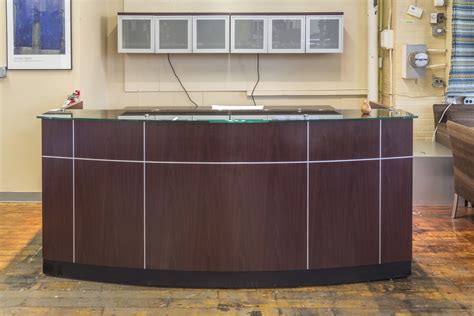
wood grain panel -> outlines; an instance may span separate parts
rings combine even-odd
[[[147,268],[169,270],[196,271],[269,271],[298,270],[306,268],[306,165],[173,165],[147,164],[146,203]]]
[[[413,120],[409,119],[406,120],[402,119],[395,120],[382,120],[382,157],[388,157],[413,156]]]
[[[374,161],[357,162],[312,164],[310,168],[309,239],[310,269],[356,266],[375,264],[379,261],[378,240],[379,180],[379,161]]]
[[[76,157],[87,158],[125,160],[143,160],[143,122],[123,122],[91,121],[75,121],[75,148]]]
[[[412,159],[403,159],[399,160],[386,160],[382,162],[382,263],[392,262],[411,261],[412,257],[412,177],[413,162]]]
[[[76,161],[76,258],[78,263],[120,267],[130,267],[139,268],[143,266],[143,164],[116,162]]]
[[[319,160],[361,159],[366,158],[375,158],[379,157],[379,121],[365,120],[361,121],[322,121],[310,123],[310,135],[309,139],[310,149],[310,160],[314,161]]]
[[[42,155],[51,156],[72,157],[72,121],[68,120],[52,119],[42,119]]]
[[[204,162],[221,161],[301,161],[306,160],[306,123],[236,124],[212,124],[207,123],[147,123],[146,152],[147,160],[158,161],[199,161]]]
[[[42,163],[43,172],[42,185],[43,227],[42,231],[43,235],[43,258],[50,260],[55,260],[65,262],[72,262],[73,258],[73,161],[65,159],[53,159],[43,158]]]

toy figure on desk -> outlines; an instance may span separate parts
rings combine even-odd
[[[368,100],[364,100],[364,101],[361,107],[361,112],[365,115],[367,115],[371,113],[372,109],[369,101]]]
[[[63,105],[63,109],[66,109],[77,104],[79,101],[80,103],[80,90],[75,90],[73,94],[70,95],[64,103]]]

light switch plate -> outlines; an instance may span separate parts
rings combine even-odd
[[[421,18],[423,14],[423,9],[414,5],[410,5],[408,9],[408,10],[407,14],[417,18]]]
[[[4,65],[3,67],[0,67],[0,78],[5,78],[6,76],[7,69]]]

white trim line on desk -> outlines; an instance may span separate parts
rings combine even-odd
[[[145,161],[148,164],[166,164],[189,165],[278,165],[309,164],[337,163],[352,162],[374,161],[385,160],[390,160],[411,159],[415,156],[400,156],[398,157],[367,158],[359,159],[353,159],[331,160],[309,161],[285,161],[263,162],[196,162],[174,161]],[[131,163],[138,163],[143,164],[144,160],[120,160],[108,159],[86,158],[73,157],[51,156],[44,155],[43,158],[52,159],[64,159],[84,161],[114,162]]]
[[[77,262],[76,261],[75,249],[76,245],[75,236],[75,130],[74,119],[72,122],[72,183],[73,187],[72,188],[72,209],[73,215],[72,213],[73,227],[73,263]]]
[[[310,146],[310,139],[309,141],[310,133],[310,129],[309,120],[307,123],[307,153],[306,174],[306,180],[307,184],[306,191],[306,224],[306,254],[307,258],[306,267],[308,271],[309,269],[309,240],[310,242],[309,234],[309,230],[310,226],[309,221],[310,220],[309,213],[309,206],[310,200],[309,202],[310,184],[310,174],[309,170],[310,166],[309,160],[310,152],[309,148]]]
[[[143,262],[143,268],[146,269],[146,126],[146,122],[143,122],[143,255],[144,253]]]
[[[382,262],[382,231],[381,233],[382,225],[382,218],[381,220],[382,212],[382,178],[381,180],[382,174],[382,161],[383,163],[382,154],[382,130],[383,126],[382,124],[382,120],[380,120],[379,127],[379,159],[380,157],[379,164],[379,203],[378,207],[379,207],[378,211],[379,219],[378,218],[379,224],[378,240],[379,242],[379,264],[383,263]]]

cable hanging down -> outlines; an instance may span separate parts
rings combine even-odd
[[[170,67],[172,70],[175,77],[179,83],[185,93],[186,93],[187,97],[192,104],[194,105],[194,109],[196,109],[198,108],[198,104],[193,100],[184,86],[181,81],[175,70],[170,58],[170,54],[168,52],[167,56]]]
[[[253,88],[251,95],[253,102],[255,106],[257,105],[256,102],[255,98],[254,93],[260,81],[260,54],[257,54],[257,80]]]

